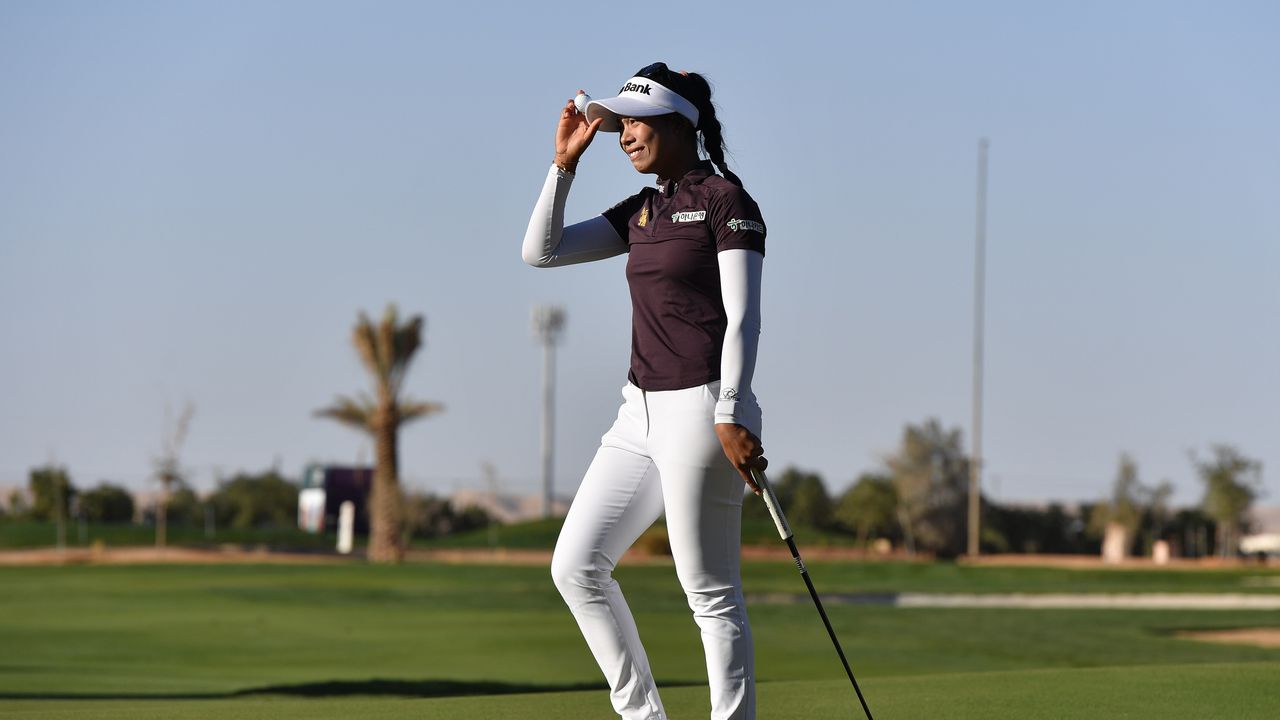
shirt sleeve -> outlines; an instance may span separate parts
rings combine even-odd
[[[760,438],[761,434],[762,416],[757,400],[750,386],[755,367],[760,331],[760,295],[763,255],[757,251],[733,248],[719,253],[717,257],[720,271],[722,296],[727,318],[727,323],[721,358],[720,394],[715,407],[715,423],[729,423],[741,425]]]
[[[727,187],[711,196],[708,201],[709,221],[719,251],[734,249],[752,250],[762,255],[765,253],[766,228],[758,206],[746,191],[739,187],[727,183]]]
[[[530,219],[522,245],[522,257],[525,262],[536,267],[555,267],[609,258],[627,252],[627,244],[601,216],[566,227],[563,220],[567,197],[574,175],[552,165]]]
[[[629,245],[629,231],[632,219],[646,202],[648,195],[643,191],[629,197],[601,214],[606,219],[620,238]]]

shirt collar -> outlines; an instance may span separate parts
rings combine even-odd
[[[701,160],[679,180],[658,181],[657,186],[663,196],[670,197],[680,185],[695,185],[715,174],[714,167],[710,160]]]

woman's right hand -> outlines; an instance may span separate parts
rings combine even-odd
[[[575,106],[573,99],[569,99],[562,110],[556,133],[555,164],[567,172],[575,172],[578,161],[591,143],[604,119],[598,119],[592,122],[587,121],[585,113],[579,112]]]

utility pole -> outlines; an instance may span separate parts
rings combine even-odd
[[[972,409],[972,445],[968,510],[968,534],[967,553],[971,558],[980,555],[980,507],[982,468],[982,424],[985,281],[987,173],[988,139],[982,137],[978,144],[978,172],[974,297]]]
[[[56,516],[56,547],[59,552],[64,551],[66,546],[66,521],[65,517],[67,502],[67,485],[66,470],[57,466],[51,455],[48,467],[49,475],[53,482],[54,489]]]
[[[555,345],[563,329],[566,317],[565,310],[561,306],[538,305],[533,308],[532,315],[533,330],[544,351],[543,376],[542,380],[543,392],[543,403],[541,445],[543,495],[542,514],[544,519],[552,516],[554,452],[554,403]]]

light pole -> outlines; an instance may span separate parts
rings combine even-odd
[[[67,485],[65,481],[65,471],[57,467],[52,460],[49,464],[49,471],[54,487],[56,515],[56,547],[59,552],[65,551],[66,543],[66,532],[65,521]]]
[[[554,376],[555,358],[554,347],[563,329],[566,317],[564,309],[559,306],[537,305],[532,310],[532,322],[534,333],[544,349],[543,380],[543,404],[541,446],[543,492],[542,515],[544,519],[552,516],[553,489],[554,435]]]
[[[972,557],[978,556],[980,551],[980,503],[982,460],[982,406],[985,280],[987,168],[988,139],[982,137],[978,144],[978,172],[975,267],[974,316],[973,340],[972,441],[968,511],[968,533],[967,554]]]

